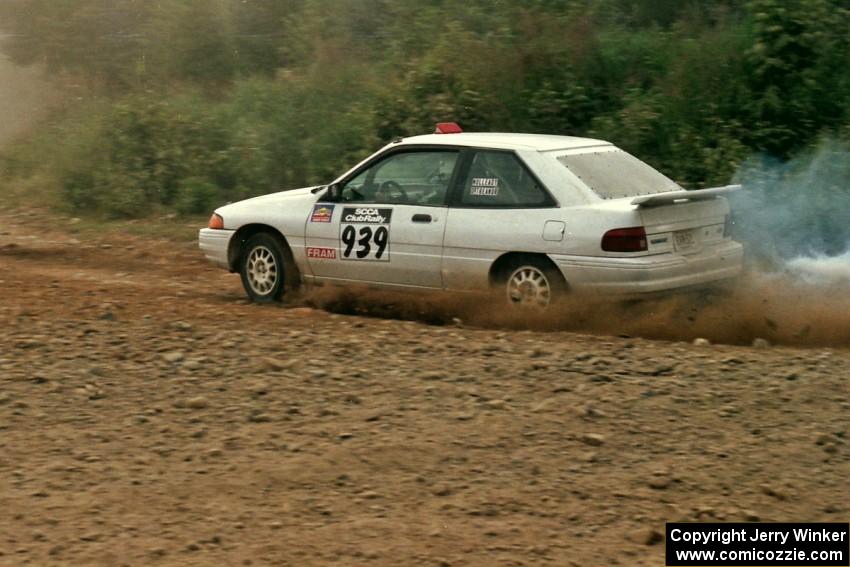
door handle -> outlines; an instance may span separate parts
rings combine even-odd
[[[414,214],[412,218],[413,223],[414,222],[425,223],[429,223],[433,220],[430,214]]]

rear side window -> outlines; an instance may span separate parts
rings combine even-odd
[[[521,208],[554,206],[554,200],[532,175],[515,154],[511,152],[489,151],[478,151],[474,155],[462,187],[458,201],[460,206],[483,207]]]
[[[650,166],[622,150],[615,150],[558,156],[557,160],[590,187],[596,194],[605,199],[632,197],[681,190],[680,186]]]

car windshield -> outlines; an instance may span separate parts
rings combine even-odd
[[[650,166],[622,150],[616,150],[558,156],[557,160],[579,178],[597,194],[604,199],[631,197],[681,190],[680,186]]]

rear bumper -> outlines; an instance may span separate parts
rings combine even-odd
[[[741,272],[743,260],[743,248],[741,244],[730,241],[693,255],[684,255],[668,253],[632,258],[610,258],[579,256],[551,255],[552,259],[561,270],[572,289],[600,293],[623,294],[637,294],[676,290],[701,286],[737,276]]]
[[[231,230],[203,228],[199,230],[199,247],[207,259],[222,268],[230,269],[228,258],[228,252],[230,241],[235,231]]]

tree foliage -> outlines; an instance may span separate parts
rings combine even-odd
[[[157,207],[202,210],[218,202],[287,187],[328,181],[381,144],[398,136],[429,132],[437,120],[456,120],[467,130],[516,131],[580,135],[609,139],[692,187],[727,182],[746,158],[760,153],[784,160],[808,148],[822,135],[847,136],[850,124],[850,10],[844,0],[529,0],[522,2],[500,0],[174,0],[5,0],[0,6],[3,51],[18,64],[41,64],[62,83],[84,85],[87,98],[105,102],[70,106],[55,128],[6,154],[7,172],[49,168],[70,205],[132,216]],[[48,164],[35,165],[32,155],[41,155],[47,143],[57,148]]]

